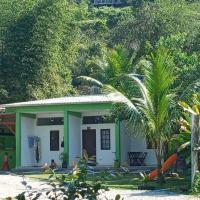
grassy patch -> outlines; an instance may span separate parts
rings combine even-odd
[[[105,178],[104,180],[106,185],[111,188],[130,189],[138,189],[138,186],[142,184],[142,181],[138,174],[120,174],[119,175],[113,176],[110,175]],[[188,176],[183,176],[179,178],[175,177],[166,177],[166,183],[162,185],[163,186],[158,185],[156,181],[151,181],[147,184],[156,188],[154,189],[164,189],[175,192],[182,193],[187,193],[187,192],[190,188],[190,177]],[[41,174],[29,174],[25,175],[26,177],[39,180],[43,180],[47,181],[49,176],[49,174],[45,174],[39,173]],[[98,175],[96,175],[92,176],[91,174],[88,178],[88,181],[90,181],[94,178],[96,177],[93,177]],[[62,175],[58,173],[57,176]]]

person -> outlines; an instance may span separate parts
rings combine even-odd
[[[2,169],[5,170],[9,170],[9,161],[8,154],[9,153],[5,152],[3,160],[3,165]]]
[[[51,161],[51,163],[50,168],[53,169],[54,169],[58,166],[57,165],[54,160],[53,158]]]

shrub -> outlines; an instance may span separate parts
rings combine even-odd
[[[56,170],[51,170],[51,173],[49,177],[49,181],[47,184],[52,187],[51,188],[50,190],[44,193],[38,192],[37,191],[33,192],[30,191],[24,192],[17,196],[16,199],[20,200],[27,199],[33,199],[35,200],[40,198],[44,196],[44,198],[53,199],[63,199],[67,200],[76,199],[82,199],[95,200],[102,190],[107,190],[106,184],[105,186],[104,183],[104,177],[105,177],[102,173],[101,176],[93,176],[92,180],[88,183],[88,169],[92,169],[92,168],[88,166],[88,160],[86,157],[85,159],[81,159],[77,162],[79,163],[74,163],[73,169],[68,173],[64,173],[61,175],[57,175],[55,171]]]
[[[200,191],[200,172],[198,172],[195,174],[194,181],[192,187],[192,192],[196,194],[198,193],[199,195]]]

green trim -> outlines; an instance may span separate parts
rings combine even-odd
[[[70,111],[68,112],[69,114],[70,115],[81,118],[81,116],[82,116],[80,112],[74,112]]]
[[[24,117],[35,119],[36,119],[36,114],[25,113],[21,113],[21,116]]]
[[[21,113],[17,112],[16,115],[16,168],[19,167],[21,167]]]
[[[115,141],[116,155],[116,161],[117,159],[120,163],[121,161],[121,146],[120,131],[120,122],[118,118],[116,119],[115,120]]]
[[[68,159],[67,157],[68,162],[67,160],[67,165],[69,165],[69,112],[66,110],[64,110],[64,153],[68,153],[67,154]]]
[[[6,108],[7,113],[8,112],[16,112],[27,113],[44,112],[62,111],[66,109],[66,110],[71,111],[89,110],[106,109],[110,109],[114,106],[113,105],[112,103],[93,103],[91,104],[77,104],[59,105],[51,105],[33,106],[26,106],[24,107]]]

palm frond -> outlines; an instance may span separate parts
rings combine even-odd
[[[77,79],[81,81],[84,81],[86,83],[91,83],[96,85],[100,87],[103,87],[103,83],[102,83],[99,81],[91,77],[85,76],[79,76]]]

